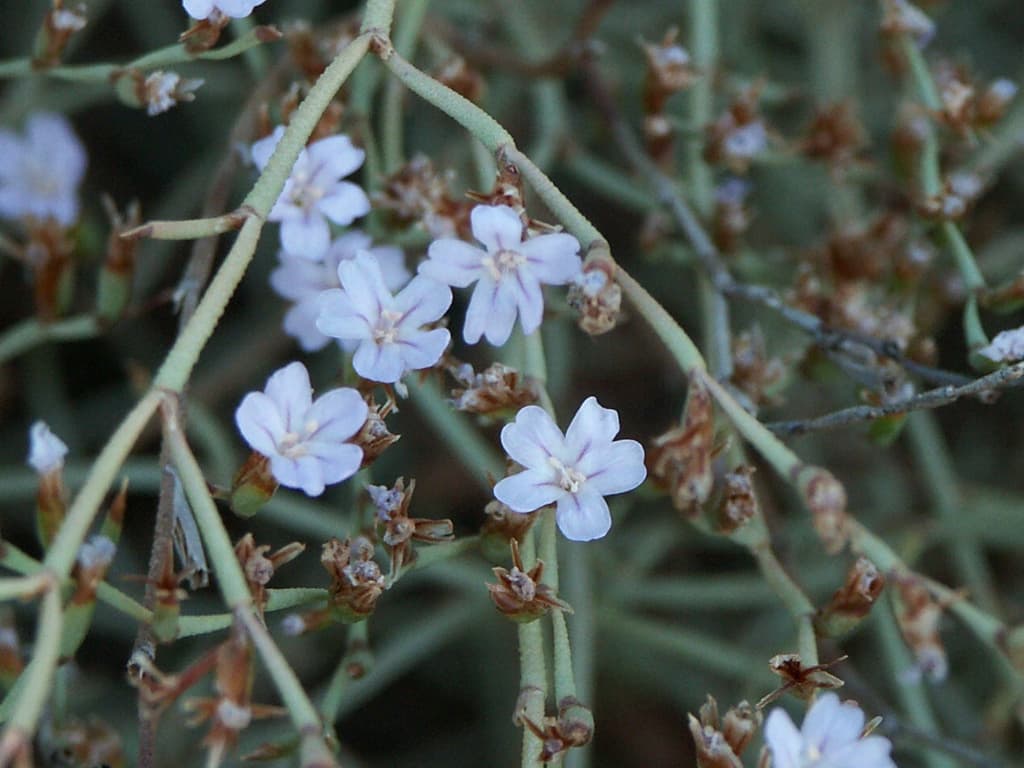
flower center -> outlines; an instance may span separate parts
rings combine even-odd
[[[313,208],[325,194],[324,189],[312,183],[314,174],[307,170],[295,172],[292,178],[293,184],[291,195],[291,203],[305,210]]]
[[[577,493],[582,487],[586,479],[585,475],[577,469],[567,466],[554,456],[549,456],[548,460],[551,465],[556,471],[558,484],[561,488],[570,493]]]
[[[396,342],[399,332],[397,325],[398,321],[402,318],[402,313],[394,310],[383,310],[380,314],[379,322],[373,332],[374,341],[378,344],[391,344]]]
[[[502,276],[516,271],[526,260],[519,252],[511,250],[503,249],[491,254],[489,254],[482,259],[481,263],[488,273],[496,282],[501,280]]]
[[[292,432],[287,432],[282,437],[278,443],[278,449],[281,454],[287,458],[296,459],[306,456],[307,448],[302,438],[299,434]]]

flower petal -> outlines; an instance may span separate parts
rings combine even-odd
[[[270,463],[271,471],[276,480],[285,487],[298,488],[310,496],[318,496],[322,494],[325,488],[321,462],[317,457],[310,455],[303,456],[296,459],[273,454]]]
[[[370,211],[371,204],[364,190],[356,184],[349,182],[339,182],[329,188],[329,193],[319,200],[317,207],[325,216],[339,226],[346,226],[356,219],[365,215]]]
[[[502,445],[509,457],[523,466],[544,473],[549,477],[554,477],[554,469],[549,459],[553,456],[561,460],[565,451],[565,444],[563,435],[548,413],[542,407],[531,405],[519,410],[514,421],[503,428],[500,437]]]
[[[312,404],[312,388],[307,370],[301,362],[293,362],[277,371],[269,377],[264,392],[274,404],[286,431],[300,433],[307,412]]]
[[[404,328],[416,328],[441,318],[451,305],[452,295],[447,285],[425,276],[416,276],[395,298],[395,310],[404,313],[399,323]]]
[[[607,503],[601,495],[586,483],[576,494],[565,493],[559,498],[556,510],[556,523],[565,537],[575,541],[588,541],[600,538],[607,534],[611,526],[611,516]]]
[[[285,131],[284,126],[278,125],[271,134],[257,141],[252,145],[251,154],[252,160],[260,171],[264,169],[277,146]],[[303,149],[300,153],[300,159],[306,151]]]
[[[517,309],[514,294],[504,281],[496,283],[488,277],[482,277],[473,292],[467,312],[464,330],[464,339],[470,344],[478,342],[482,333],[493,346],[501,346],[507,341],[511,334],[516,319]]]
[[[380,268],[372,254],[360,250],[353,259],[340,262],[338,269],[338,275],[343,289],[356,312],[366,318],[371,327],[377,327],[377,323],[383,310],[393,308],[394,299],[384,284]]]
[[[363,165],[365,158],[365,151],[354,146],[348,135],[334,135],[316,141],[309,145],[307,149],[312,167],[316,169],[311,180],[313,184],[325,186],[352,173]]]
[[[527,513],[553,503],[567,493],[548,476],[531,469],[502,479],[494,487],[493,491],[496,498],[515,512]]]
[[[586,484],[606,496],[630,491],[642,484],[646,477],[643,446],[638,442],[633,440],[619,440],[608,446],[587,452],[576,468],[587,477]]]
[[[419,264],[418,273],[455,287],[467,287],[481,277],[483,268],[482,261],[486,256],[485,252],[476,247],[456,239],[444,238],[431,243],[428,249],[428,259]]]
[[[553,233],[530,238],[521,245],[518,250],[527,260],[533,273],[541,283],[555,285],[563,285],[571,282],[582,271],[582,261],[578,254],[580,246],[576,237],[563,233]]]
[[[360,468],[363,458],[363,452],[360,447],[349,443],[331,443],[317,440],[309,443],[307,447],[310,455],[319,461],[322,479],[325,484],[334,484],[342,482],[356,473]]]
[[[306,415],[306,426],[315,425],[312,429],[305,429],[306,438],[311,442],[331,442],[340,443],[350,439],[361,429],[368,415],[368,406],[356,390],[349,388],[338,388],[329,391],[318,397]]]
[[[273,271],[270,276],[271,287],[282,297],[297,302],[332,286],[326,285],[324,265],[295,254],[289,254],[282,250],[278,255],[280,263]]]
[[[286,252],[316,261],[321,259],[329,246],[330,240],[330,233],[328,225],[323,216],[316,210],[309,210],[298,214],[286,216],[281,222],[280,235],[282,246]]]
[[[844,745],[857,741],[864,724],[864,714],[858,706],[842,704],[835,693],[825,693],[819,697],[807,713],[801,727],[804,742],[817,746],[824,756]]]
[[[309,298],[295,304],[286,313],[283,319],[283,331],[297,341],[303,351],[312,352],[321,349],[329,343],[329,337],[319,330],[317,323],[319,308],[316,298]]]
[[[405,370],[418,370],[433,367],[440,359],[451,340],[449,330],[441,328],[428,331],[418,331],[406,338],[400,338],[397,344],[400,350]]]
[[[786,711],[780,708],[774,708],[766,720],[764,728],[765,741],[772,755],[772,762],[773,768],[801,768],[801,752],[803,741],[800,734],[789,715]]]
[[[610,444],[619,431],[619,419],[617,411],[602,407],[594,396],[590,396],[580,406],[566,432],[566,441],[569,448],[569,458],[574,463],[580,461],[588,450],[605,447]]]
[[[523,226],[520,217],[511,207],[502,205],[497,206],[477,205],[471,212],[471,226],[474,237],[487,248],[490,253],[500,250],[518,250],[522,240]]]
[[[276,404],[266,394],[259,392],[251,392],[246,395],[236,410],[235,417],[236,424],[243,437],[252,449],[266,456],[271,456],[277,453],[277,440],[287,431]]]
[[[523,333],[527,336],[537,330],[541,324],[543,317],[543,293],[540,285],[532,274],[528,270],[518,269],[514,277],[510,275],[505,278],[505,282],[513,295],[516,304]]]
[[[405,371],[405,367],[400,346],[394,343],[378,344],[369,339],[359,345],[353,357],[353,367],[360,376],[368,380],[386,383],[394,383],[400,380]]]
[[[315,320],[316,328],[322,333],[328,336],[341,339],[371,339],[372,331],[369,319],[356,312],[348,295],[342,289],[331,289],[321,293],[317,299],[318,313]]]

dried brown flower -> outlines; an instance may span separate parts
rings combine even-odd
[[[36,40],[35,49],[32,63],[35,68],[44,69],[58,65],[72,35],[82,30],[87,25],[87,8],[85,3],[79,3],[73,7],[65,7],[64,0],[53,0],[51,10],[44,15],[43,23]]]
[[[760,85],[754,85],[740,92],[725,113],[705,130],[704,158],[710,163],[724,165],[736,173],[743,173],[748,169],[753,158],[767,150],[769,142],[768,129],[759,111]]]
[[[726,474],[723,479],[723,493],[716,520],[717,528],[721,533],[730,534],[741,528],[758,514],[759,509],[751,478],[756,469],[750,465],[741,465],[733,471]]]
[[[381,540],[390,554],[390,581],[395,580],[403,567],[412,562],[416,555],[411,544],[415,541],[426,543],[437,543],[451,541],[453,537],[453,525],[451,519],[438,520],[409,517],[408,513],[415,487],[415,480],[410,481],[407,489],[403,478],[399,477],[392,489],[381,486],[368,486],[367,490],[377,511],[376,519],[378,528],[382,529]]]
[[[559,702],[559,713],[557,717],[545,717],[542,723],[538,724],[518,712],[513,721],[522,725],[532,732],[543,744],[539,758],[545,764],[559,760],[571,748],[584,746],[592,740],[594,724],[592,713],[588,708],[573,697],[566,697]]]
[[[778,654],[770,659],[769,664],[771,671],[780,677],[782,681],[781,686],[765,696],[757,703],[756,708],[760,711],[788,691],[802,699],[807,700],[818,690],[833,690],[843,686],[844,682],[826,669],[848,658],[843,656],[829,663],[805,666],[799,654]]]
[[[522,375],[513,368],[496,362],[480,373],[476,373],[469,364],[449,365],[447,370],[461,386],[451,390],[452,404],[456,410],[483,415],[499,415],[506,411],[515,410],[538,401],[539,391],[535,381]]]
[[[828,553],[836,554],[846,545],[849,535],[846,511],[847,496],[844,487],[829,471],[818,467],[804,465],[797,471],[795,479],[797,488],[811,513],[814,526]]]
[[[468,200],[459,200],[452,197],[449,191],[449,184],[453,174],[449,173],[442,174],[435,170],[430,159],[423,155],[417,155],[384,181],[381,192],[376,194],[373,201],[375,206],[392,212],[400,222],[408,224],[416,223],[423,227],[433,238],[454,237],[462,239],[472,238],[469,216],[474,203]]]
[[[330,606],[342,622],[352,622],[361,620],[373,612],[377,601],[385,588],[385,580],[377,563],[373,560],[374,548],[373,543],[363,536],[343,541],[334,538],[324,544],[321,559],[322,564],[333,580],[329,588]],[[308,621],[303,629],[309,629],[313,626]]]
[[[367,420],[356,435],[351,439],[352,443],[360,447],[363,451],[363,460],[360,468],[365,468],[371,464],[389,447],[400,439],[401,435],[397,435],[390,432],[384,419],[395,410],[395,403],[392,397],[382,404],[376,403],[370,395],[366,399],[368,407]]]
[[[701,506],[710,496],[714,480],[712,465],[714,442],[714,409],[710,393],[703,381],[701,371],[690,375],[686,403],[682,424],[656,437],[648,454],[648,463],[651,479],[659,486],[669,491],[674,507],[692,518],[698,514]]]
[[[866,131],[857,116],[853,104],[847,101],[827,105],[816,113],[799,146],[800,150],[808,157],[826,162],[837,172],[847,168],[855,159],[857,154],[866,144]]]
[[[46,765],[63,766],[104,766],[108,768],[121,768],[126,764],[121,738],[116,729],[107,722],[94,715],[84,719],[72,717],[51,728],[44,727],[41,731],[38,739],[40,750],[48,761]]]
[[[920,578],[913,574],[898,575],[891,580],[895,591],[895,615],[905,642],[915,656],[917,672],[934,681],[941,681],[946,678],[948,671],[947,655],[940,634],[940,625],[943,612],[949,603],[936,600]]]
[[[616,266],[609,256],[606,248],[592,248],[584,260],[581,273],[570,286],[567,295],[567,303],[579,313],[578,326],[585,332],[591,335],[599,335],[612,330],[616,325],[619,317],[621,305],[621,289],[615,279]]]
[[[693,715],[689,714],[689,727],[694,740],[698,768],[742,768],[740,757],[760,726],[762,718],[761,713],[745,701],[728,710],[724,719],[720,719],[717,703],[713,697],[708,695],[706,702],[701,706],[699,719]]]
[[[815,620],[815,626],[820,635],[830,637],[840,636],[846,633],[867,616],[883,590],[885,583],[885,577],[868,558],[859,557],[848,571],[844,585],[834,593],[829,604],[820,610]]]
[[[511,570],[501,567],[496,567],[492,569],[498,580],[496,584],[487,583],[487,587],[491,598],[498,610],[516,622],[525,623],[536,620],[552,609],[571,611],[571,606],[559,599],[552,589],[541,581],[544,567],[543,561],[538,560],[530,570],[525,570],[519,551],[518,541],[513,538],[510,542],[513,566]]]
[[[294,542],[288,544],[271,554],[267,554],[272,548],[268,545],[256,545],[252,534],[248,533],[235,545],[235,553],[241,565],[258,612],[262,616],[266,605],[267,597],[266,586],[279,567],[295,558],[305,550],[305,544]]]
[[[746,396],[754,406],[775,404],[776,399],[766,393],[781,382],[786,371],[781,360],[768,357],[764,336],[759,326],[741,332],[732,339],[733,366],[730,382]]]

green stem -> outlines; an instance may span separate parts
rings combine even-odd
[[[368,0],[360,30],[361,34],[373,33],[386,36],[390,35],[395,7],[395,0]]]
[[[62,620],[61,595],[56,583],[52,583],[43,598],[38,623],[32,659],[28,667],[22,675],[16,688],[19,692],[3,734],[0,738],[0,762],[6,763],[13,755],[12,748],[16,749],[23,744],[30,744],[52,689],[60,650]]]
[[[395,173],[403,164],[405,159],[403,144],[403,106],[405,90],[399,80],[393,79],[387,83],[382,106],[382,138],[381,147],[385,174]],[[395,27],[394,34],[394,48],[406,59],[412,58],[428,5],[427,0],[411,0],[403,5],[403,11]]]
[[[521,708],[517,714],[528,719],[536,725],[542,726],[545,713],[545,704],[547,696],[547,674],[543,643],[543,636],[540,620],[518,625],[518,631],[520,666],[520,683],[519,704]],[[522,768],[541,768],[540,755],[542,747],[540,740],[524,725],[522,745]],[[524,567],[530,570],[536,559],[532,530],[524,538],[521,551]]]
[[[774,592],[782,601],[797,623],[798,649],[803,667],[819,664],[816,638],[813,625],[815,608],[799,585],[792,579],[779,562],[766,539],[762,545],[750,548],[760,568],[765,580]]]
[[[35,347],[50,341],[68,341],[92,338],[98,335],[101,329],[97,319],[89,314],[49,323],[44,323],[35,318],[29,318],[7,329],[0,337],[0,365]]]
[[[349,625],[347,643],[348,649],[340,661],[323,696],[320,709],[324,723],[332,724],[336,721],[343,701],[344,693],[353,679],[350,669],[351,655],[353,650],[368,650],[368,621],[365,620]],[[369,669],[363,669],[363,674],[367,673]]]

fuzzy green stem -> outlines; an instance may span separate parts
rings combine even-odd
[[[35,318],[29,318],[7,329],[0,337],[0,365],[35,347],[50,341],[68,341],[92,338],[100,334],[101,328],[97,318],[91,315],[83,315],[49,323],[44,323]]]
[[[819,664],[816,638],[813,623],[815,608],[804,592],[785,570],[770,547],[770,543],[766,540],[761,546],[751,547],[751,551],[757,561],[765,580],[774,592],[782,601],[797,623],[798,650],[802,665],[811,666]]]
[[[547,675],[541,622],[535,621],[518,625],[520,668],[520,690],[516,718],[524,717],[540,727],[543,722],[547,692]],[[541,768],[540,755],[542,746],[538,738],[524,725],[522,747],[522,768]],[[526,569],[532,568],[536,558],[532,530],[524,538],[521,550],[522,560]]]
[[[371,33],[389,36],[392,25],[396,0],[368,0],[360,30],[361,34]]]

